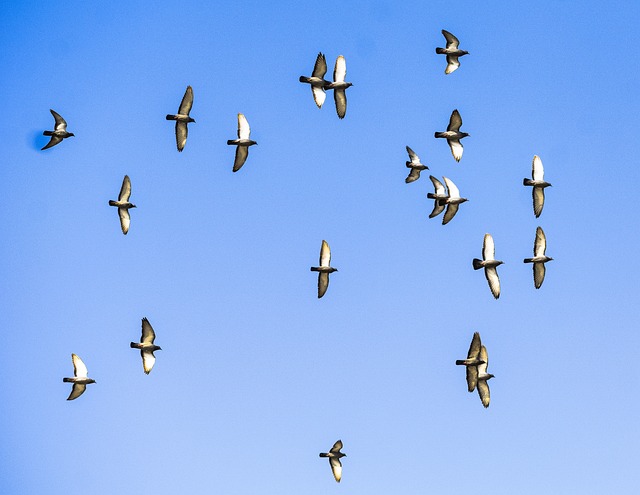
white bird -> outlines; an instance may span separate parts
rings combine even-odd
[[[524,263],[533,263],[533,268],[534,284],[536,289],[540,288],[544,280],[546,271],[545,263],[554,259],[545,255],[546,249],[546,237],[544,232],[541,227],[538,226],[536,230],[536,235],[534,243],[534,257],[523,259]]]
[[[455,184],[449,179],[443,176],[443,179],[447,188],[447,195],[445,199],[439,201],[441,205],[446,203],[447,209],[444,215],[442,225],[445,225],[451,221],[457,212],[461,203],[468,201],[468,199],[460,196],[459,190]]]
[[[233,172],[237,172],[244,164],[248,156],[248,147],[257,144],[257,142],[250,139],[250,127],[245,115],[239,112],[237,117],[238,123],[238,139],[226,141],[228,145],[237,145],[235,156]]]
[[[78,355],[72,353],[72,360],[74,368],[74,377],[70,378],[63,378],[63,382],[68,383],[73,383],[72,390],[67,400],[73,400],[83,394],[86,389],[86,384],[96,383],[94,379],[88,378],[88,373],[87,368]]]
[[[470,52],[458,49],[459,43],[459,39],[451,33],[445,30],[441,30],[446,40],[446,48],[436,48],[436,53],[441,54],[446,54],[447,66],[445,70],[445,74],[449,74],[458,69],[460,65],[458,58],[469,53]]]
[[[460,141],[463,138],[469,136],[469,134],[465,132],[460,132],[460,128],[462,124],[462,119],[457,109],[455,109],[450,116],[450,121],[446,132],[435,132],[435,138],[446,138],[451,151],[455,161],[460,162],[463,154],[463,147]]]
[[[484,267],[485,276],[488,282],[491,292],[495,299],[498,299],[500,295],[500,283],[496,267],[504,262],[495,259],[495,248],[494,241],[491,235],[487,233],[484,237],[482,254],[483,256],[483,261],[476,258],[473,259],[473,265],[474,271]]]
[[[301,82],[310,84],[314,100],[318,108],[321,108],[326,98],[325,88],[332,83],[324,79],[327,69],[326,59],[324,54],[320,52],[317,56],[313,71],[311,77],[300,76],[299,81]]]
[[[122,231],[125,236],[128,233],[130,225],[130,219],[129,208],[136,208],[136,205],[129,202],[129,200],[131,193],[131,184],[129,176],[125,174],[122,184],[118,199],[117,201],[109,200],[109,205],[117,207]]]
[[[324,239],[321,246],[319,267],[310,267],[311,271],[319,272],[318,279],[318,298],[322,298],[326,292],[329,284],[329,274],[339,270],[330,266],[331,256],[330,248],[327,242]]]
[[[67,124],[65,120],[56,112],[50,108],[50,111],[53,116],[55,120],[55,124],[54,131],[43,131],[43,136],[49,136],[51,137],[50,141],[40,150],[44,150],[52,147],[60,143],[65,138],[74,136],[74,134],[67,132]]]
[[[406,167],[410,169],[409,174],[405,180],[406,183],[410,183],[415,181],[419,179],[421,171],[429,169],[428,167],[422,164],[418,155],[408,146],[405,147],[408,153],[410,160],[406,162]]]
[[[526,186],[533,186],[532,192],[534,213],[536,217],[539,217],[543,210],[545,197],[544,189],[552,185],[544,180],[544,170],[542,162],[538,155],[534,155],[532,166],[532,179],[523,178],[523,184]]]
[[[161,350],[161,347],[154,344],[155,337],[155,333],[147,318],[146,317],[142,319],[142,330],[141,343],[131,342],[129,347],[139,349],[140,348],[144,372],[149,374],[155,363],[154,351]]]
[[[347,108],[346,89],[353,85],[351,82],[345,82],[346,74],[346,62],[344,56],[340,55],[337,59],[335,64],[333,76],[333,82],[324,87],[327,89],[334,89],[334,99],[338,116],[341,120],[345,117]]]
[[[177,115],[170,114],[166,115],[166,120],[176,120],[175,128],[176,142],[178,151],[182,152],[187,141],[188,131],[187,123],[195,123],[195,120],[189,116],[193,103],[193,91],[191,86],[188,86],[182,99]]]
[[[479,358],[483,363],[477,366],[478,377],[477,378],[477,391],[482,403],[485,408],[489,408],[490,398],[490,390],[487,381],[495,376],[495,375],[487,373],[488,362],[488,354],[485,346],[482,344],[480,351]]]
[[[322,457],[328,457],[332,472],[336,481],[339,482],[341,481],[342,469],[342,465],[340,459],[341,457],[345,457],[347,455],[339,451],[343,448],[343,444],[341,440],[337,440],[334,444],[328,453],[320,453],[319,456]]]
[[[481,349],[481,341],[479,333],[475,331],[467,355],[467,359],[463,360],[456,360],[456,365],[464,365],[466,368],[466,379],[468,386],[468,391],[472,393],[475,388],[478,380],[478,365],[485,363],[479,357]]]
[[[446,204],[446,200],[448,196],[446,192],[443,184],[437,179],[432,175],[429,177],[433,184],[435,189],[435,193],[428,193],[426,198],[434,199],[434,208],[428,218],[433,218],[441,213],[445,208]]]

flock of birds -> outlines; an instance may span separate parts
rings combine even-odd
[[[299,81],[310,85],[314,101],[320,109],[326,100],[326,91],[332,90],[337,114],[341,120],[345,117],[347,108],[346,89],[353,85],[346,81],[346,59],[341,55],[336,58],[332,82],[324,79],[327,69],[325,54],[318,53],[311,77],[300,76]],[[475,331],[465,360],[457,360],[455,364],[465,366],[468,392],[477,390],[482,404],[486,409],[490,403],[490,391],[487,383],[494,375],[487,373],[488,361],[487,349],[481,342],[480,334]],[[430,178],[435,190],[427,194],[428,198],[434,200],[434,206],[429,218],[433,218],[444,212],[442,224],[446,225],[455,217],[460,205],[469,200],[461,196],[458,188],[450,178],[443,177],[444,184],[431,174]],[[495,258],[495,244],[492,236],[488,233],[484,235],[482,259],[474,258],[472,264],[475,270],[483,269],[492,295],[497,300],[500,295],[500,282],[496,268],[504,262]],[[188,86],[180,104],[177,114],[166,114],[166,120],[175,121],[175,137],[178,151],[183,151],[187,140],[189,123],[196,123],[190,115],[193,104],[193,88]],[[131,342],[129,347],[140,350],[144,373],[149,374],[156,362],[154,352],[162,349],[154,343],[156,335],[148,319],[143,317],[140,342]],[[244,114],[239,113],[237,117],[238,122],[237,139],[227,141],[228,145],[236,146],[233,172],[240,170],[247,160],[249,147],[258,143],[250,139],[250,126]],[[544,180],[544,171],[541,159],[534,155],[532,166],[532,179],[523,179],[523,185],[532,187],[533,208],[536,219],[541,215],[544,204],[544,189],[552,185]],[[537,226],[532,258],[525,258],[524,263],[533,263],[534,286],[537,290],[542,286],[545,276],[545,263],[554,259],[546,256],[546,239],[543,229]],[[457,109],[452,112],[447,130],[435,133],[435,138],[446,139],[455,160],[459,162],[464,154],[461,140],[470,134],[460,131],[462,119]],[[131,190],[131,179],[125,174],[117,201],[110,200],[109,205],[117,208],[122,232],[126,236],[130,227],[130,209],[137,206],[130,202]],[[72,391],[66,400],[74,400],[84,393],[88,384],[95,383],[94,379],[88,377],[87,367],[78,355],[72,354],[74,377],[63,377],[63,382],[72,383]],[[309,268],[314,272],[318,272],[318,299],[326,294],[329,284],[329,275],[338,270],[331,266],[331,252],[328,242],[324,239],[321,244],[319,266]],[[460,67],[459,58],[469,53],[459,49],[459,40],[447,30],[441,30],[447,42],[445,48],[436,48],[436,53],[446,55],[447,65],[444,74],[451,74]],[[75,135],[67,131],[67,123],[56,111],[50,110],[55,120],[54,130],[42,133],[51,138],[42,150],[50,148]],[[327,453],[319,453],[320,457],[328,458],[335,481],[340,482],[342,474],[343,443],[339,439]],[[404,182],[411,183],[419,180],[421,172],[428,169],[410,147],[406,146],[409,158],[405,165],[410,171]]]

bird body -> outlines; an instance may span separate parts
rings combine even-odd
[[[405,146],[411,161],[406,161],[406,167],[410,169],[409,174],[405,180],[406,183],[410,183],[415,181],[419,179],[421,171],[429,169],[428,167],[422,164],[418,155],[408,146]]]
[[[462,124],[462,120],[459,111],[455,108],[450,117],[450,121],[446,131],[442,132],[435,132],[434,136],[437,138],[445,138],[449,146],[455,161],[460,162],[463,154],[463,147],[460,140],[470,135],[468,133],[459,131]]]
[[[468,51],[462,50],[459,49],[459,39],[451,33],[445,30],[441,30],[446,40],[446,48],[436,48],[436,54],[446,54],[447,66],[445,70],[445,74],[450,74],[459,68],[460,64],[458,58],[469,53]]]
[[[44,150],[52,147],[60,143],[63,139],[74,136],[74,134],[67,132],[67,124],[65,120],[56,112],[50,108],[50,111],[55,121],[54,131],[43,131],[43,135],[46,136],[51,137],[50,141],[40,150]]]
[[[329,462],[335,479],[338,483],[341,481],[342,470],[342,466],[340,458],[347,456],[343,453],[341,451],[343,444],[341,440],[337,440],[334,444],[328,453],[320,453],[319,456],[322,457],[329,458]]]
[[[142,333],[140,343],[131,342],[129,347],[139,349],[140,348],[144,372],[149,374],[155,363],[155,359],[154,352],[161,349],[162,348],[154,344],[155,337],[155,333],[147,318],[146,317],[142,319]]]
[[[536,237],[534,243],[534,257],[523,259],[524,263],[533,263],[534,285],[536,289],[540,288],[544,280],[546,271],[545,264],[547,262],[553,260],[553,258],[546,256],[546,237],[544,232],[541,227],[538,226],[536,230]]]
[[[532,193],[534,213],[537,219],[541,215],[544,205],[545,196],[544,189],[553,185],[544,180],[544,170],[542,162],[538,155],[534,155],[532,163],[532,179],[523,178],[523,185],[528,186],[533,186]]]
[[[250,139],[250,127],[246,117],[239,112],[237,117],[238,123],[238,139],[226,141],[228,145],[237,145],[233,169],[233,172],[237,172],[244,164],[248,156],[248,148],[253,145],[257,145],[257,142]]]
[[[125,174],[117,202],[111,199],[108,205],[117,207],[122,231],[125,236],[128,233],[130,225],[130,219],[129,208],[136,208],[136,205],[129,202],[131,191],[131,184],[129,176]]]
[[[175,128],[176,142],[178,151],[182,152],[186,144],[188,133],[187,123],[195,123],[195,120],[189,116],[193,103],[193,91],[191,86],[188,86],[182,100],[177,114],[170,114],[166,115],[166,120],[171,120],[176,121]]]
[[[299,81],[301,82],[310,84],[314,100],[318,108],[321,108],[326,98],[325,88],[332,83],[324,79],[327,69],[326,59],[324,54],[320,52],[317,56],[313,72],[311,77],[300,76]]]
[[[318,298],[322,298],[326,292],[329,284],[329,274],[339,270],[330,266],[331,256],[330,248],[327,242],[323,239],[321,247],[319,265],[318,267],[311,267],[310,270],[315,272],[319,272],[318,277]]]
[[[88,373],[86,365],[83,362],[78,355],[72,353],[72,360],[74,367],[74,377],[67,377],[63,378],[63,382],[68,383],[73,383],[72,390],[67,400],[73,400],[75,399],[84,393],[88,384],[95,383],[95,379],[88,378]]]
[[[487,233],[484,237],[483,246],[483,260],[474,258],[472,263],[474,270],[478,270],[484,268],[486,278],[493,296],[497,300],[500,295],[500,283],[496,267],[505,262],[495,259],[495,247],[493,239],[491,235]]]
[[[341,54],[337,59],[335,64],[333,76],[333,82],[332,82],[325,86],[325,89],[330,89],[334,91],[334,101],[336,106],[336,110],[339,118],[342,119],[345,117],[347,108],[346,89],[352,86],[353,84],[345,81],[346,75],[346,60]]]

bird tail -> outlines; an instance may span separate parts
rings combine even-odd
[[[166,120],[177,120],[176,116],[175,115],[171,115],[167,114],[166,116]]]
[[[458,365],[465,365],[465,361],[463,360],[456,360],[455,364]]]
[[[533,263],[533,259],[529,258],[527,258],[522,261],[525,263]]]
[[[309,82],[309,78],[305,76],[300,76],[299,79],[300,82],[305,82],[303,83]]]
[[[68,383],[68,382],[72,382],[74,381],[70,378],[63,378],[63,382]]]
[[[53,132],[51,131],[43,131],[43,135],[46,136],[53,136]]]
[[[436,199],[435,194],[433,193],[428,193],[427,196],[428,199]]]
[[[135,342],[131,342],[130,345],[131,348],[139,348],[140,346],[140,344]]]
[[[310,271],[314,272],[318,272],[320,271],[318,267],[310,267]]]
[[[445,49],[441,48],[442,47],[437,47],[435,50],[437,54],[446,54],[446,53]]]
[[[445,137],[443,134],[443,132],[435,132],[435,134],[434,134],[436,138],[440,138]]]
[[[235,140],[228,140],[227,143],[228,145],[232,145],[237,144],[233,141]]]
[[[482,263],[482,261],[476,258],[474,258],[473,261],[473,266],[474,270],[479,270],[477,269],[483,268]]]
[[[329,457],[329,454],[327,453],[321,453],[320,452],[319,457]]]
[[[523,185],[527,186],[534,185],[532,180],[530,179],[525,178],[524,180],[523,178]]]
[[[109,200],[109,205],[112,206],[118,206],[116,201],[112,200]]]

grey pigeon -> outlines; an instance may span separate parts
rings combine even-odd
[[[40,150],[44,150],[52,147],[60,143],[64,139],[73,136],[75,134],[67,132],[67,124],[65,120],[56,112],[50,108],[50,111],[54,118],[55,122],[54,131],[43,131],[43,136],[49,136],[51,137],[50,141]]]
[[[346,72],[346,62],[344,56],[340,55],[337,59],[335,64],[333,76],[333,82],[324,87],[327,89],[334,89],[334,99],[338,116],[341,120],[345,117],[347,108],[346,89],[353,85],[351,82],[345,82]]]
[[[341,457],[345,457],[347,455],[339,451],[343,448],[343,444],[341,440],[337,440],[334,444],[328,453],[320,453],[319,456],[329,458],[329,462],[335,479],[337,482],[341,482],[342,469],[342,465],[340,459]]]
[[[485,276],[488,282],[491,292],[495,299],[498,299],[500,295],[500,283],[496,267],[504,263],[495,259],[495,248],[494,241],[491,235],[487,233],[484,237],[482,254],[483,256],[483,261],[476,258],[473,259],[473,265],[474,271],[484,267]]]
[[[490,398],[490,390],[487,381],[495,376],[495,375],[487,373],[488,361],[488,354],[485,346],[483,344],[480,350],[479,359],[483,362],[477,366],[477,391],[482,403],[485,408],[489,408]]]
[[[258,143],[250,139],[250,127],[246,118],[243,114],[239,113],[237,118],[238,122],[238,139],[226,141],[228,145],[237,145],[233,169],[233,172],[237,172],[244,164],[248,156],[248,147]]]
[[[536,230],[536,235],[534,243],[534,257],[524,259],[524,263],[533,263],[533,268],[534,284],[536,289],[540,288],[544,280],[546,270],[545,263],[554,259],[545,255],[546,247],[546,237],[542,228],[538,226]]]
[[[443,179],[447,188],[447,194],[446,198],[442,200],[438,200],[441,205],[447,205],[447,209],[443,218],[442,225],[445,225],[451,221],[457,212],[461,203],[468,201],[468,199],[461,197],[457,186],[449,179],[443,176]]]
[[[129,208],[136,208],[136,205],[129,202],[129,200],[131,193],[131,184],[129,176],[125,174],[122,184],[118,199],[117,201],[109,200],[109,205],[112,206],[118,207],[118,212],[122,231],[125,236],[128,233],[130,225],[130,219]]]
[[[450,74],[459,68],[460,64],[458,58],[469,53],[470,52],[458,49],[459,43],[459,39],[451,33],[445,30],[441,30],[446,40],[446,48],[436,48],[436,54],[446,54],[447,66],[445,70],[445,74]]]
[[[161,350],[161,347],[154,344],[155,337],[155,333],[147,318],[146,317],[142,319],[142,330],[141,343],[131,342],[129,347],[133,348],[140,349],[141,353],[143,368],[145,373],[149,374],[155,363],[154,351]]]
[[[331,256],[330,248],[327,242],[324,239],[321,246],[319,267],[310,267],[311,271],[319,272],[318,279],[318,298],[322,298],[326,292],[329,284],[329,274],[339,270],[330,266]]]
[[[433,218],[441,213],[445,208],[446,204],[446,200],[448,196],[446,192],[443,184],[437,179],[432,175],[429,177],[433,184],[435,189],[435,193],[428,193],[427,196],[430,199],[434,199],[434,208],[428,218]]]
[[[460,132],[460,128],[462,124],[462,119],[457,109],[455,109],[450,116],[450,121],[446,132],[435,132],[435,138],[446,138],[451,151],[455,161],[460,162],[463,154],[463,147],[460,141],[463,138],[469,136],[469,134],[465,132]]]
[[[405,147],[408,153],[410,160],[406,162],[406,167],[410,169],[409,174],[405,180],[406,183],[410,183],[415,181],[419,179],[421,171],[429,169],[428,167],[422,164],[418,155],[408,146]]]
[[[310,84],[314,100],[318,108],[321,108],[326,98],[325,88],[332,83],[324,79],[327,69],[326,59],[324,54],[320,52],[317,56],[313,71],[311,77],[300,76],[299,81],[301,82]]]
[[[523,184],[526,186],[533,186],[532,194],[533,198],[533,207],[536,218],[539,217],[543,210],[545,197],[543,189],[552,185],[544,180],[544,170],[542,162],[538,155],[534,155],[532,166],[532,179],[523,178]]]
[[[74,368],[74,377],[70,378],[63,378],[63,382],[68,383],[73,383],[72,390],[67,400],[73,400],[83,394],[86,389],[86,384],[96,383],[94,379],[88,378],[88,373],[87,368],[78,355],[72,353],[72,360]]]
[[[170,114],[166,115],[166,120],[176,120],[175,128],[176,142],[178,151],[182,152],[185,146],[188,134],[188,130],[187,123],[195,123],[195,120],[189,116],[193,103],[193,91],[191,86],[188,86],[182,100],[177,114],[174,115]]]
[[[485,363],[479,357],[481,349],[481,341],[479,333],[475,331],[467,355],[467,359],[461,360],[456,360],[455,365],[464,365],[466,368],[466,379],[468,386],[468,391],[473,392],[476,387],[478,379],[478,365]]]

